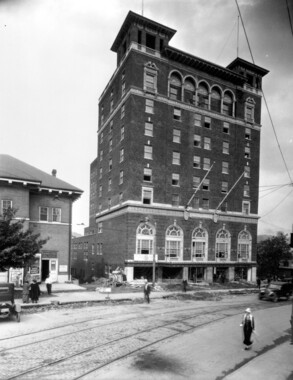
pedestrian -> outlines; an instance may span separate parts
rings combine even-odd
[[[186,292],[187,290],[187,280],[185,280],[187,279],[183,280],[182,285],[183,291]]]
[[[253,342],[251,339],[252,332],[254,331],[255,327],[254,317],[253,316],[250,308],[248,308],[245,310],[245,314],[243,315],[242,322],[239,326],[243,327],[243,339],[244,349],[247,350],[250,348]]]
[[[150,284],[149,284],[147,279],[145,279],[144,290],[144,298],[147,303],[150,303],[150,296],[151,288]]]
[[[259,278],[257,278],[257,285],[260,290],[261,284],[261,279]]]
[[[39,299],[40,293],[40,289],[36,279],[33,279],[33,281],[31,285],[30,286],[30,297],[32,301],[32,303],[37,303]]]
[[[45,281],[46,286],[48,295],[51,295],[52,287],[52,279],[50,273],[49,273]]]
[[[22,297],[23,303],[29,303],[29,288],[30,288],[28,280],[25,280],[24,284],[23,285]]]

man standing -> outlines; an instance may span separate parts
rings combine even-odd
[[[245,347],[245,350],[248,350],[251,346],[253,342],[251,339],[252,332],[254,331],[255,327],[254,317],[253,316],[250,308],[248,308],[245,310],[245,314],[243,315],[242,322],[240,326],[243,327],[243,336],[244,338],[243,343]]]
[[[144,290],[144,297],[148,304],[149,302],[150,304],[150,295],[151,289],[150,285],[147,280],[148,279],[145,279]]]
[[[46,287],[47,287],[47,291],[48,295],[51,295],[52,285],[52,279],[50,273],[49,273],[45,281]]]

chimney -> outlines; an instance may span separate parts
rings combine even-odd
[[[56,177],[57,171],[58,170],[54,169],[52,171],[52,176]]]

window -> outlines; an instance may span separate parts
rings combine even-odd
[[[172,186],[179,186],[179,182],[180,176],[178,173],[172,173]]]
[[[105,133],[101,132],[100,137],[100,143],[103,143],[104,134]]]
[[[153,189],[147,188],[143,188],[142,191],[142,203],[145,204],[150,204],[152,203],[153,195]]]
[[[121,80],[121,96],[123,97],[125,94],[125,69],[122,73]]]
[[[226,201],[222,203],[220,207],[221,211],[223,212],[227,212],[228,208],[227,202]]]
[[[208,129],[212,128],[211,127],[211,118],[207,117],[205,117],[204,122],[204,127]]]
[[[120,137],[120,141],[124,140],[125,128],[126,127],[122,126],[121,127],[120,133],[121,131]]]
[[[249,128],[245,128],[245,139],[247,140],[251,140],[251,130]]]
[[[192,247],[191,258],[194,259],[200,259],[204,258],[207,254],[208,250],[208,234],[206,230],[200,227],[198,227],[193,231],[192,236]]]
[[[194,197],[192,201],[192,207],[195,209],[199,209],[199,199],[198,197]]]
[[[112,97],[110,100],[110,112],[112,112],[113,111],[114,101]]]
[[[173,142],[176,143],[180,143],[181,141],[181,131],[177,129],[173,129]]]
[[[250,234],[248,231],[244,230],[240,232],[238,236],[238,258],[241,259],[245,260],[249,259],[251,252],[252,239]]]
[[[61,221],[61,208],[52,208],[52,220],[53,222],[57,222],[60,223]]]
[[[249,185],[244,185],[244,193],[243,193],[245,197],[250,197],[250,189]]]
[[[246,159],[250,159],[251,158],[250,147],[245,147],[245,151],[244,156]]]
[[[112,202],[111,198],[108,198],[108,207],[110,210],[112,203]]]
[[[253,98],[247,98],[245,104],[245,119],[246,121],[251,123],[254,122],[254,118],[255,102]]]
[[[102,177],[102,174],[103,170],[101,167],[99,170],[99,179],[103,178]]]
[[[102,185],[100,185],[99,188],[99,197],[102,197]]]
[[[124,103],[121,107],[121,119],[123,119],[125,115],[125,105]]]
[[[167,229],[166,234],[166,239],[165,243],[166,249],[165,253],[166,259],[174,260],[178,260],[182,257],[183,249],[183,234],[182,229],[175,225],[172,225]]]
[[[123,192],[120,192],[119,195],[119,203],[122,203],[123,201]]]
[[[153,123],[149,122],[145,122],[145,135],[148,136],[153,137]]]
[[[178,152],[173,152],[172,155],[172,164],[176,165],[180,165],[180,153]]]
[[[2,214],[7,211],[7,210],[12,208],[12,200],[2,200],[2,202],[0,203],[2,203],[1,207],[2,211]]]
[[[230,116],[233,116],[233,99],[232,95],[228,92],[227,91],[224,95],[223,102],[223,114]]]
[[[124,148],[121,148],[120,151],[120,162],[121,164],[124,160]]]
[[[91,252],[93,256],[95,253],[95,246],[93,243],[91,246]]]
[[[197,93],[197,102],[198,106],[203,108],[208,109],[209,107],[209,92],[207,87],[206,84],[203,83],[199,85]]]
[[[120,171],[119,180],[119,184],[122,185],[123,184],[124,176],[124,171],[122,170]]]
[[[103,159],[103,150],[101,150],[100,153],[100,161],[104,160]]]
[[[154,230],[154,227],[148,223],[141,223],[138,227],[136,233],[136,254],[141,255],[153,255]]]
[[[109,141],[109,152],[113,151],[112,150],[112,146],[113,142],[111,138]]]
[[[112,184],[112,180],[110,177],[108,180],[108,191],[111,191]]]
[[[184,102],[191,104],[195,104],[195,85],[193,80],[191,79],[186,79],[184,83]]]
[[[211,94],[211,109],[212,111],[221,112],[221,95],[220,91],[216,88],[213,88]]]
[[[250,167],[249,166],[245,166],[244,171],[244,177],[246,178],[250,178]]]
[[[210,159],[208,158],[204,158],[203,167],[204,170],[209,170],[210,168]]]
[[[229,154],[229,143],[224,141],[223,143],[222,152],[224,154]]]
[[[225,174],[229,174],[229,163],[227,162],[222,162],[222,173]]]
[[[109,166],[109,171],[113,170],[112,169],[112,159],[109,159],[109,164],[108,168]]]
[[[198,156],[193,156],[193,168],[200,169],[201,165],[200,164],[200,157]]]
[[[174,73],[173,73],[170,78],[170,82],[169,95],[171,99],[176,100],[181,100],[181,98],[182,84],[181,79],[178,74]]]
[[[48,221],[48,208],[46,207],[40,207],[39,212],[39,220],[42,221]]]
[[[246,215],[249,215],[250,213],[250,202],[248,201],[243,201],[242,204],[242,213]]]
[[[101,109],[101,123],[105,122],[104,121],[104,107],[102,104]]]
[[[216,236],[216,258],[224,259],[228,259],[230,255],[230,251],[231,239],[229,232],[223,229],[219,231],[218,232]]]
[[[205,198],[203,198],[202,201],[202,208],[206,210],[210,209],[209,208],[209,199]]]
[[[201,137],[200,135],[194,134],[194,146],[200,148],[201,146]]]
[[[154,101],[150,99],[146,99],[145,110],[146,113],[150,113],[153,114],[154,112]]]
[[[176,207],[179,206],[179,195],[177,194],[172,194],[172,206]]]
[[[173,113],[173,118],[176,120],[180,121],[181,119],[181,109],[177,108],[174,108]]]
[[[228,182],[224,181],[222,181],[221,186],[221,192],[223,193],[227,193],[228,191]]]
[[[200,127],[201,127],[201,115],[199,114],[194,114],[194,125]]]
[[[211,150],[211,139],[208,137],[204,137],[204,149],[209,150]]]
[[[147,159],[151,159],[149,160],[153,159],[153,150],[152,146],[146,145],[144,147],[144,158]]]
[[[148,168],[144,168],[144,171],[143,180],[147,182],[151,182],[152,180],[152,169]]]
[[[98,224],[98,233],[102,233],[103,231],[103,224],[104,223],[100,222]]]
[[[198,188],[200,183],[200,177],[194,176],[193,177],[193,186],[194,188]]]
[[[144,84],[144,88],[145,90],[153,93],[156,92],[157,88],[157,73],[155,72],[151,72],[146,70],[148,69],[145,69]]]
[[[229,134],[229,123],[225,122],[223,124],[223,133],[228,134]]]
[[[209,179],[205,179],[203,182],[203,183],[202,187],[204,191],[209,191],[210,189],[210,181]]]

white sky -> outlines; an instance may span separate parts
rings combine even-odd
[[[80,233],[83,228],[80,223],[88,225],[89,203],[89,183],[90,163],[95,159],[97,149],[96,136],[98,116],[98,99],[116,67],[116,54],[109,50],[129,10],[142,14],[142,0],[0,0],[0,152],[9,154],[50,174],[55,167],[58,177],[84,190],[83,196],[73,206],[73,230]],[[238,0],[254,58],[256,64],[271,71],[263,80],[263,87],[280,145],[291,176],[293,178],[293,130],[292,125],[293,89],[293,38],[285,0]],[[169,45],[225,67],[237,56],[237,7],[234,0],[144,0],[144,16],[177,30]],[[293,188],[280,153],[266,108],[263,102],[261,150],[259,233],[274,234],[278,231],[290,232],[293,224]],[[239,56],[251,62],[250,55],[242,28],[240,28]],[[290,12],[293,22],[293,1],[288,0]]]

